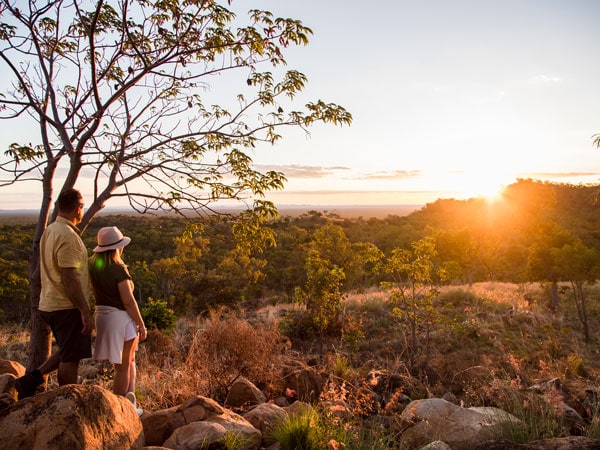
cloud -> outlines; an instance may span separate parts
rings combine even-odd
[[[592,177],[596,177],[600,178],[600,173],[596,172],[540,172],[536,173],[528,173],[527,176],[529,178],[544,179],[561,179],[568,178],[572,179],[575,178]]]
[[[338,171],[347,171],[351,168],[340,166],[334,166],[330,167],[316,166],[292,165],[256,165],[256,168],[261,171],[276,171],[281,172],[288,178],[303,178],[307,179],[314,178],[324,178],[329,176]]]
[[[543,74],[539,74],[539,75],[532,76],[528,81],[532,84],[546,84],[559,83],[563,80],[560,77],[544,75]]]
[[[375,195],[380,194],[429,194],[439,192],[439,190],[355,190],[343,190],[329,189],[327,190],[296,190],[274,191],[269,195],[283,195],[294,194],[292,195],[303,194],[330,195],[332,194],[346,196],[361,194]]]
[[[359,177],[359,179],[368,180],[401,180],[419,177],[423,175],[423,172],[418,170],[407,171],[405,170],[396,170],[394,171],[390,171],[376,172]]]

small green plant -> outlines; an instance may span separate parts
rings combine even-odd
[[[516,417],[518,421],[506,420],[497,432],[493,439],[506,439],[518,443],[525,443],[537,440],[569,435],[566,423],[557,415],[557,411],[561,409],[562,399],[557,393],[549,393],[544,397],[534,394],[524,394],[511,389],[506,389],[500,395],[502,404],[498,405],[499,408]]]
[[[339,354],[336,354],[332,366],[333,374],[337,377],[341,379],[346,379],[351,372],[349,363],[348,358]]]
[[[231,432],[227,432],[222,443],[226,450],[242,450],[255,447],[255,443],[252,438],[242,438],[239,434]]]
[[[312,410],[307,409],[298,414],[293,414],[284,420],[276,424],[271,431],[272,436],[279,444],[281,450],[313,450],[322,449],[323,445],[319,423],[319,415]]]
[[[585,436],[591,439],[596,439],[596,440],[600,439],[600,416],[598,413],[598,407],[594,407],[594,409],[592,412],[592,418],[589,425],[586,430]]]
[[[576,377],[585,375],[585,362],[583,358],[579,355],[575,354],[571,354],[567,356],[567,361],[566,374],[570,377]]]
[[[141,308],[140,312],[147,328],[155,328],[167,334],[169,334],[174,329],[176,322],[176,316],[172,309],[168,307],[167,302],[149,297]]]

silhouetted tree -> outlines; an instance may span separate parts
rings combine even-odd
[[[217,199],[234,199],[250,202],[248,214],[263,220],[275,213],[274,205],[264,199],[265,192],[283,188],[285,178],[283,172],[255,170],[249,153],[262,143],[274,143],[280,139],[279,129],[289,126],[305,129],[316,122],[349,124],[352,116],[342,107],[321,101],[306,104],[304,109],[291,108],[295,96],[302,91],[308,79],[296,70],[276,71],[286,64],[283,53],[290,45],[307,45],[311,31],[298,20],[275,18],[269,11],[250,10],[246,21],[215,0],[149,2],[134,0],[53,0],[44,2],[0,0],[0,58],[4,75],[0,98],[0,118],[37,127],[37,137],[31,132],[27,142],[13,142],[0,161],[0,170],[4,175],[0,187],[31,180],[40,181],[40,210],[30,258],[30,280],[32,288],[32,338],[28,364],[30,369],[45,359],[50,349],[50,333],[36,313],[39,301],[38,242],[49,220],[55,191],[92,183],[93,198],[86,198],[87,209],[80,227],[84,229],[112,197],[126,197],[131,207],[140,212],[163,210],[206,212]],[[209,89],[216,76],[238,71],[238,77],[221,78],[231,99],[216,98]],[[241,215],[243,223],[252,223],[249,216]],[[258,70],[266,64],[276,72]],[[233,86],[241,81],[236,95]]]

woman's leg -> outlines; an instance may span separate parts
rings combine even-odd
[[[128,392],[135,392],[135,388],[137,372],[136,364],[135,359],[135,350],[133,353],[132,359],[130,363],[129,370],[129,379]]]
[[[113,393],[115,394],[124,396],[129,391],[130,379],[130,369],[135,353],[137,338],[132,339],[124,342],[122,354],[122,360],[120,364],[114,364],[115,372],[113,383]]]

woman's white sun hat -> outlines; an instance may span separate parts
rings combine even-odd
[[[122,232],[116,227],[112,226],[113,227],[105,227],[101,228],[98,232],[97,239],[98,245],[92,250],[97,253],[120,248],[124,247],[132,241],[129,237],[123,236]]]

